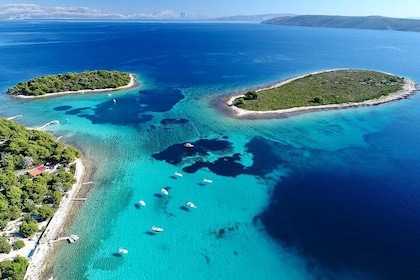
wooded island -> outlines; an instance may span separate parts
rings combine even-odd
[[[101,70],[96,70],[94,71],[85,71],[78,73],[70,73],[54,75],[49,75],[37,77],[25,82],[20,82],[12,88],[8,88],[8,93],[12,95],[36,96],[40,96],[48,94],[64,92],[76,92],[86,90],[96,90],[115,89],[129,85],[131,82],[132,76],[128,73],[124,72]]]

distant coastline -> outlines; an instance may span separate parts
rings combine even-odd
[[[406,98],[411,95],[416,93],[418,90],[418,84],[409,79],[405,79],[403,89],[391,94],[376,99],[368,100],[361,102],[335,104],[312,106],[296,107],[278,110],[256,111],[245,110],[233,105],[236,99],[244,96],[244,94],[240,94],[227,97],[225,101],[234,117],[240,118],[244,117],[259,118],[268,118],[274,116],[286,116],[311,112],[318,111],[340,109],[351,108],[363,106],[372,106],[386,103]],[[332,69],[330,70],[314,72],[301,75],[287,79],[270,86],[258,89],[256,91],[269,89],[281,86],[300,78],[325,72],[334,71],[340,69]]]
[[[363,29],[382,30],[409,31],[416,32],[420,32],[420,20],[416,19],[394,18],[378,16],[340,16],[318,15],[300,15],[296,16],[282,16],[264,21],[261,23],[267,24],[282,25],[297,26],[318,27],[341,28]]]
[[[37,96],[17,95],[12,95],[10,96],[18,98],[23,99],[33,99],[44,98],[53,97],[72,94],[76,94],[95,93],[99,93],[116,91],[137,87],[139,84],[134,74],[129,74],[130,76],[130,81],[127,85],[115,88],[96,89],[90,90],[67,91],[59,92],[49,93],[42,95]]]

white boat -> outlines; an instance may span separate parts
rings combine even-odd
[[[184,175],[182,173],[176,172],[173,174],[178,177],[182,177]]]
[[[162,187],[161,191],[163,195],[168,195],[169,193],[167,189],[163,188]]]
[[[188,142],[187,141],[184,145],[185,148],[193,148],[194,146],[192,143]]]
[[[145,201],[141,199],[140,201],[139,199],[139,205],[143,207],[147,206],[146,205],[146,202]]]
[[[118,253],[122,255],[127,254],[128,254],[128,250],[121,247],[118,249]]]
[[[187,204],[186,205],[191,208],[198,208],[194,205],[195,204],[189,201],[185,203]]]
[[[164,231],[163,228],[155,226],[152,226],[151,230],[154,232],[163,232]]]
[[[74,240],[75,241],[76,241],[80,238],[76,235],[70,235],[70,238]]]
[[[207,178],[203,179],[203,182],[206,183],[213,183],[213,181],[209,179],[205,179]]]

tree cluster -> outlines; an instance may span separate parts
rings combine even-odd
[[[96,70],[94,71],[86,71],[79,73],[70,73],[54,75],[49,75],[37,77],[26,82],[20,82],[12,88],[8,89],[8,94],[38,96],[50,93],[70,91],[89,90],[100,89],[115,88],[127,85],[130,82],[131,78],[129,73],[124,72],[101,70]]]
[[[18,280],[22,280],[25,276],[26,270],[29,264],[28,260],[26,258],[18,256],[13,260],[7,260],[0,263],[0,279]]]

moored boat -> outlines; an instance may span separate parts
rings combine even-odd
[[[167,189],[163,188],[162,187],[161,191],[163,195],[168,195],[169,193]]]
[[[207,178],[203,179],[203,182],[206,183],[213,183],[213,181],[209,179],[205,179]]]
[[[128,250],[121,247],[118,249],[118,253],[121,255],[128,254]]]
[[[164,231],[163,228],[156,226],[152,226],[151,230],[154,232],[163,232]]]
[[[188,201],[187,203],[186,201],[186,205],[191,208],[197,208],[193,202]]]
[[[142,200],[139,200],[138,204],[143,207],[147,206],[146,205],[146,202],[145,201],[141,199]]]
[[[194,146],[192,143],[188,142],[187,141],[184,145],[185,148],[193,148]]]

